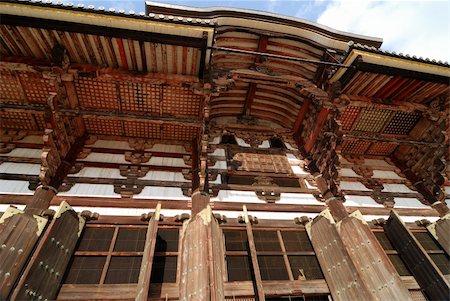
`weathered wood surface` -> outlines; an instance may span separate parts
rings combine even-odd
[[[357,268],[353,263],[343,243],[335,226],[335,223],[328,209],[323,211],[320,215],[306,225],[307,232],[309,236],[330,291],[334,300],[362,300],[367,301],[376,299],[367,289],[358,273]]]
[[[428,298],[432,300],[450,300],[450,289],[449,285],[442,274],[428,255],[409,230],[405,226],[396,212],[392,211],[392,212],[387,222],[383,227],[386,234],[394,246],[401,255],[406,265],[409,269]]]
[[[448,255],[450,255],[450,214],[446,214],[446,215],[437,221],[427,226],[428,231],[429,231],[438,242],[443,249],[445,250]]]
[[[244,216],[244,220],[246,227],[246,231],[248,239],[248,245],[250,253],[252,270],[253,270],[253,276],[255,281],[254,286],[255,291],[255,295],[258,301],[265,301],[264,287],[263,287],[261,275],[257,258],[256,248],[255,246],[253,233],[252,229],[252,225],[248,215],[246,206],[243,206]]]
[[[196,300],[224,300],[223,285],[223,280],[220,269],[223,264],[219,262],[224,260],[223,254],[216,252],[218,247],[215,245],[208,245],[208,241],[213,239],[212,235],[217,235],[221,233],[220,229],[212,229],[218,226],[217,222],[213,216],[210,206],[207,207],[187,221],[183,230],[182,241],[181,266],[181,278],[179,286],[179,297],[180,301]],[[217,273],[213,269],[219,267],[220,277],[217,277]]]
[[[136,301],[142,301],[147,300],[148,293],[150,284],[150,280],[153,263],[154,253],[156,244],[156,240],[158,227],[158,223],[160,215],[161,204],[159,202],[153,215],[150,219],[148,223],[144,252],[141,265],[139,277],[137,290]]]
[[[119,300],[128,301],[135,300],[137,287],[137,284],[105,284],[101,285],[93,284],[64,284],[61,289],[56,300]]]
[[[5,212],[0,219],[0,300],[7,300],[13,288],[14,284],[20,276],[20,273],[28,259],[47,222],[46,218],[28,214],[13,207],[9,207]]]
[[[338,222],[336,226],[341,239],[351,259],[356,267],[361,278],[365,285],[371,293],[375,300],[412,300],[407,289],[403,284],[400,277],[385,252],[368,226],[359,211],[356,211],[349,216]]]
[[[85,219],[77,214],[67,203],[63,202],[60,207],[38,245],[15,289],[10,300],[54,300],[60,287],[62,279],[85,223]]]

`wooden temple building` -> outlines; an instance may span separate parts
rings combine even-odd
[[[307,21],[260,12],[218,8],[198,9],[147,2],[145,13],[42,0],[2,1],[0,5],[0,133],[0,300],[215,300],[259,301],[319,300],[450,300],[450,212],[445,200],[450,196],[449,139],[450,64],[381,50],[381,39],[341,32]]]

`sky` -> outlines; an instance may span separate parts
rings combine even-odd
[[[304,19],[328,26],[335,29],[354,33],[383,38],[382,49],[410,55],[450,62],[450,1],[440,0],[428,1],[424,0],[420,1],[397,0],[393,1],[347,0],[330,1],[320,0],[232,0],[228,1],[220,0],[159,0],[158,2],[196,7],[222,6],[257,10],[270,12]],[[113,7],[117,9],[133,10],[137,12],[145,11],[145,0],[111,0],[107,1],[95,0],[72,0],[73,4],[82,3],[86,5],[90,4],[107,8]]]

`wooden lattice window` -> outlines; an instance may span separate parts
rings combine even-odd
[[[137,283],[139,275],[147,230],[145,226],[134,226],[88,225],[85,229],[81,237],[75,253],[71,260],[65,278],[64,283],[75,284],[98,284]]]
[[[159,228],[158,230],[156,243],[155,248],[155,254],[153,262],[151,278],[151,283],[173,283],[177,282],[177,263],[179,252],[179,232],[177,228]]]
[[[253,231],[254,241],[256,250],[258,263],[262,280],[295,280],[300,278],[304,278],[308,280],[315,279],[323,279],[323,275],[311,244],[305,230],[290,230],[258,229]],[[229,281],[247,281],[252,280],[252,271],[246,232],[244,230],[228,229],[224,230],[226,250],[226,257]]]
[[[431,234],[427,231],[412,231],[412,233],[420,244],[428,254],[434,263],[444,275],[450,275],[450,259],[448,255],[440,245]]]

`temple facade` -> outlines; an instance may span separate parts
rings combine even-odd
[[[449,134],[450,64],[381,50],[382,39],[342,32],[308,21],[261,12],[222,8],[200,9],[147,2],[145,13],[49,1],[5,0],[0,3],[0,300],[114,300],[245,301],[450,300],[450,211],[445,199],[450,199]]]

